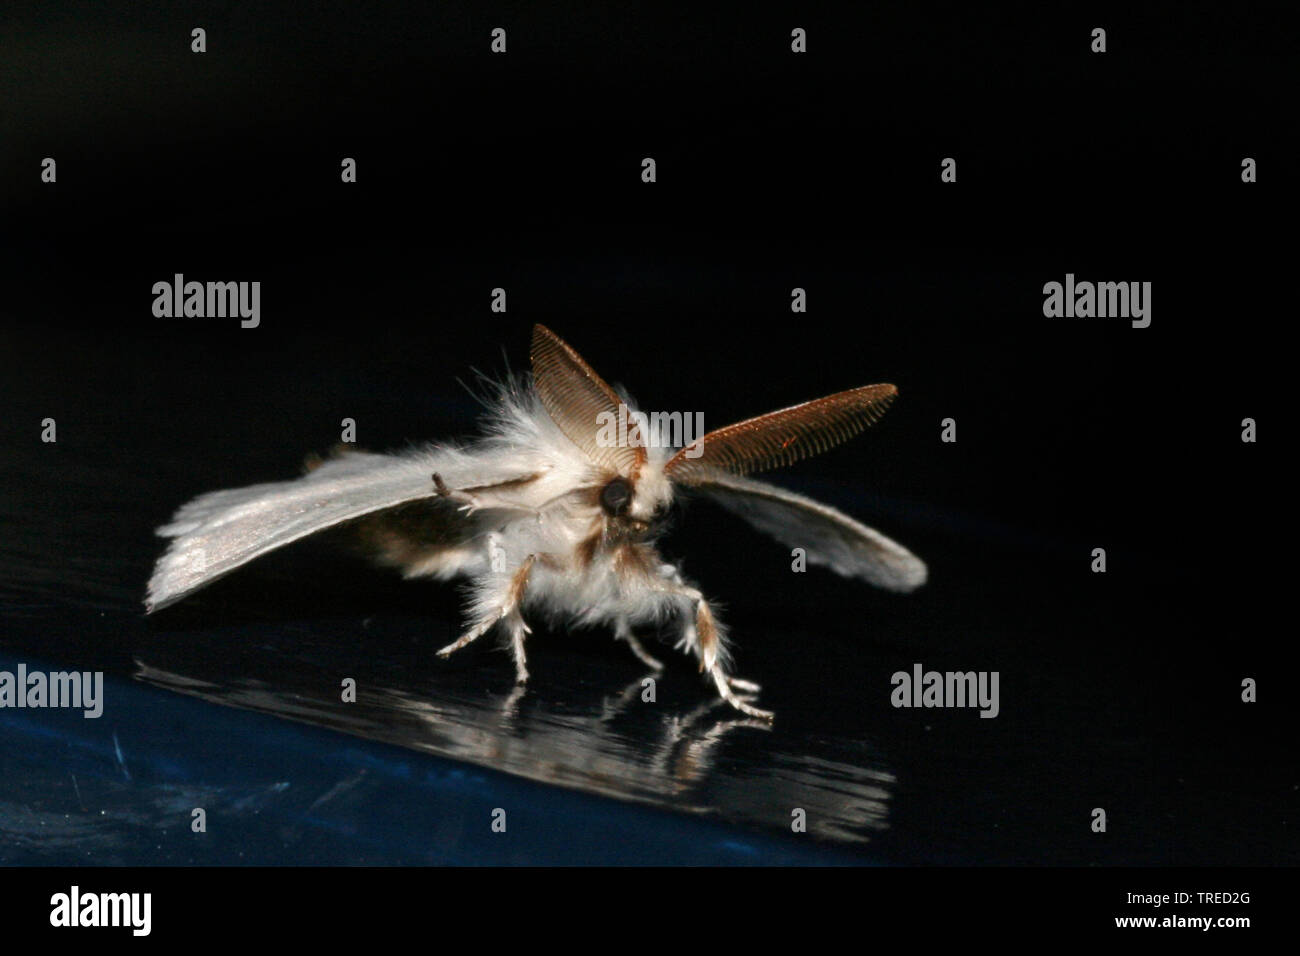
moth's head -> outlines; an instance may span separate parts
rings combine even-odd
[[[612,528],[637,536],[650,534],[656,531],[667,517],[672,501],[672,486],[659,467],[647,466],[636,475],[626,476],[619,474],[606,478],[596,490],[596,501],[608,525]]]
[[[610,528],[634,535],[646,534],[666,515],[672,499],[672,486],[663,470],[666,456],[660,448],[651,448],[638,419],[625,397],[618,395],[574,350],[543,325],[535,326],[532,347],[533,382],[538,398],[556,427],[571,441],[598,479],[590,486],[591,503],[598,507]]]
[[[665,460],[657,448],[653,454],[625,402],[571,347],[543,325],[534,326],[532,346],[533,385],[540,400],[555,425],[583,455],[586,462],[602,475],[593,490],[593,498],[611,527],[635,534],[645,534],[668,512],[674,485],[704,487],[716,484],[720,475],[743,475],[789,464],[824,451],[851,438],[880,417],[898,392],[890,383],[864,386],[789,407],[709,432]]]

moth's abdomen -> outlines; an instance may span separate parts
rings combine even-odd
[[[399,568],[406,577],[451,577],[484,560],[481,547],[476,547],[474,523],[459,513],[453,504],[436,500],[411,503],[366,516],[353,522],[354,540],[369,559],[380,565]]]

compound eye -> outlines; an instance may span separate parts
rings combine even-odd
[[[615,477],[601,490],[600,502],[603,509],[610,515],[619,516],[625,514],[630,504],[632,496],[632,489],[630,483],[622,477]]]

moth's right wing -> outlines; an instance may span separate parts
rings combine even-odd
[[[860,578],[882,588],[902,592],[912,591],[926,581],[928,571],[924,562],[898,543],[836,509],[815,500],[757,480],[719,472],[700,475],[691,490],[709,498],[787,546],[804,548],[809,563],[828,567],[842,576]]]
[[[923,584],[927,575],[926,565],[906,548],[828,505],[744,476],[750,473],[789,464],[844,443],[878,420],[898,393],[892,384],[876,384],[848,390],[711,431],[691,445],[682,449],[665,465],[664,472],[674,483],[708,496],[789,547],[804,547],[808,562],[826,566],[844,576],[861,578],[889,590],[910,591]]]
[[[170,523],[156,530],[158,535],[173,540],[157,563],[147,588],[146,609],[151,612],[171,604],[266,553],[323,530],[389,508],[438,496],[432,474],[436,470],[450,488],[481,487],[521,479],[503,462],[479,459],[452,448],[402,455],[350,452],[325,462],[298,479],[213,492],[199,496],[180,508]]]

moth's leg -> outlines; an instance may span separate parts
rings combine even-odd
[[[620,617],[616,619],[614,627],[616,639],[626,642],[634,655],[644,664],[654,670],[662,670],[664,665],[657,659],[648,653],[643,646],[635,636],[626,617]]]
[[[432,478],[437,494],[443,498],[461,503],[460,511],[471,514],[482,507],[480,500],[474,495],[464,491],[454,490],[447,486],[440,473],[434,471]]]
[[[686,585],[678,568],[674,565],[665,563],[659,569],[660,576],[672,582],[693,603],[704,601],[702,594],[697,590]],[[698,632],[695,624],[689,617],[684,619],[682,635],[674,649],[694,650],[698,644]],[[731,688],[744,694],[758,694],[762,686],[755,682],[729,675],[724,675]]]
[[[684,616],[680,637],[673,648],[701,658],[701,670],[705,669],[703,663],[703,653],[695,620],[695,616],[688,607],[688,616]],[[760,688],[755,683],[723,674],[733,689],[746,694],[756,693]]]
[[[512,577],[507,607],[502,610],[502,617],[510,633],[512,650],[516,671],[516,684],[524,684],[528,679],[524,646],[525,635],[531,633],[531,629],[524,621],[520,612],[520,608],[532,567],[536,559],[536,555],[529,555]]]
[[[529,555],[511,575],[498,603],[489,605],[488,609],[471,628],[456,641],[439,650],[437,656],[446,657],[480,637],[499,621],[504,622],[510,636],[512,652],[516,668],[516,682],[523,684],[528,678],[524,648],[524,636],[532,631],[521,617],[520,608],[536,555]]]
[[[452,489],[445,482],[440,473],[434,472],[431,477],[437,494],[441,497],[461,503],[460,511],[471,514],[490,505],[489,501],[475,492],[490,493],[498,489],[517,488],[531,483],[541,478],[544,472],[540,471],[531,474],[490,484],[461,489]],[[539,520],[541,515],[540,509],[538,514]]]
[[[684,599],[694,610],[694,621],[688,621],[683,629],[682,643],[699,657],[701,670],[708,673],[723,700],[743,714],[771,721],[775,713],[754,707],[737,695],[733,687],[743,692],[750,687],[758,688],[754,683],[730,678],[726,673],[721,629],[715,618],[707,601],[698,590],[681,583],[675,583],[670,592]]]
[[[436,655],[444,658],[461,649],[484,634],[496,623],[496,618],[485,618],[477,623],[456,640],[437,651]]]
[[[722,653],[722,638],[719,627],[706,600],[701,595],[695,603],[695,630],[697,634],[697,646],[701,661],[701,669],[707,671],[722,698],[737,710],[751,716],[771,721],[775,713],[754,707],[736,695],[733,689],[732,679],[726,673]]]

